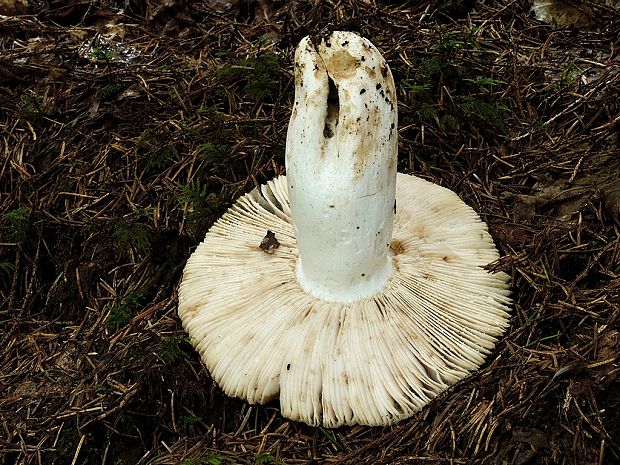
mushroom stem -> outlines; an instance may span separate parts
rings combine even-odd
[[[286,147],[287,176],[292,218],[298,246],[297,279],[304,290],[323,300],[347,303],[371,296],[382,290],[393,271],[390,248],[394,219],[397,153],[397,113],[394,81],[390,69],[378,50],[367,40],[349,32],[335,32],[315,45],[310,38],[303,39],[295,54],[295,101],[288,129]]]

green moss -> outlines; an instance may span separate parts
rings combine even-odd
[[[278,73],[281,67],[278,60],[277,56],[271,53],[267,53],[254,58],[240,60],[231,64],[226,64],[219,69],[217,75],[223,80],[236,82],[243,95],[249,99],[258,102],[270,100],[275,96],[274,92],[279,88],[278,82]]]
[[[20,118],[30,121],[37,121],[43,117],[53,114],[55,110],[49,99],[48,99],[43,96],[33,92],[29,92],[22,95],[17,105]]]
[[[575,65],[574,61],[572,61],[565,65],[560,68],[560,73],[561,71],[559,86],[561,88],[565,88],[574,86],[578,81],[581,74],[581,70]]]
[[[201,237],[211,224],[214,210],[221,203],[215,193],[209,192],[208,185],[198,180],[193,180],[186,184],[179,184],[175,199],[181,205],[185,212],[187,225],[190,232]]]
[[[187,432],[191,426],[195,425],[203,420],[202,419],[202,418],[195,415],[184,415],[179,417],[179,427],[183,432]]]
[[[229,148],[227,144],[209,142],[205,142],[200,144],[198,148],[198,155],[200,159],[206,163],[213,164],[220,164],[228,159],[229,152]]]
[[[186,352],[183,346],[190,344],[188,336],[166,336],[161,339],[157,353],[165,363],[170,364],[177,362],[183,357]]]
[[[148,147],[150,142],[156,138],[156,134],[154,130],[151,128],[147,128],[142,131],[142,132],[138,138],[137,143],[138,147]]]
[[[503,112],[508,110],[508,107],[500,101],[492,101],[490,102],[478,97],[468,96],[459,96],[456,101],[458,102],[457,108],[461,113],[463,120],[476,124],[485,123],[489,125],[493,128],[500,131],[506,131],[506,126],[505,121],[503,116]]]
[[[115,61],[119,59],[119,55],[117,51],[112,48],[106,47],[102,48],[98,47],[93,47],[90,51],[88,55],[92,61],[108,62]]]
[[[175,85],[169,86],[169,87],[166,93],[166,100],[171,101],[177,101],[178,97],[177,98],[177,94],[180,94],[182,92],[180,86],[176,84]]]
[[[430,84],[428,80],[433,78],[442,72],[442,64],[440,60],[436,57],[428,57],[430,58],[425,58],[420,61],[419,66],[420,73],[426,81],[423,85],[430,88]]]
[[[281,465],[285,465],[283,461],[277,458],[270,454],[257,454],[254,459],[254,465],[262,465],[266,464]]]
[[[184,460],[181,463],[181,465],[199,465],[201,464],[200,459],[189,458]]]
[[[490,91],[493,86],[502,84],[506,84],[506,82],[501,80],[495,79],[491,77],[481,75],[477,75],[473,78],[465,78],[464,81],[472,83],[475,86],[486,88]]]
[[[110,312],[106,322],[106,326],[111,332],[115,332],[123,328],[128,324],[137,308],[139,308],[144,297],[141,293],[135,292],[129,294],[116,305],[110,308]]]
[[[63,456],[67,458],[73,455],[78,444],[79,443],[80,435],[77,430],[73,423],[68,423],[60,432],[57,439],[56,448]]]
[[[472,44],[472,38],[467,34],[449,32],[441,35],[441,38],[439,42],[431,47],[432,50],[438,52],[443,55],[450,55],[463,48]]]
[[[177,146],[173,144],[166,144],[154,150],[149,154],[147,164],[147,171],[152,172],[159,171],[171,165],[171,163],[178,154]]]
[[[186,184],[179,184],[179,190],[176,197],[179,202],[194,209],[200,207],[205,204],[210,195],[214,195],[208,193],[208,189],[207,185],[198,180],[193,180]]]
[[[102,101],[110,100],[110,99],[118,94],[122,89],[122,85],[115,83],[114,84],[110,84],[106,86],[102,89],[101,90],[99,94]]]
[[[204,454],[198,459],[190,458],[192,459],[186,459],[180,464],[185,465],[225,465],[234,464],[235,462],[232,458],[228,456],[218,452],[208,452]]]
[[[131,248],[138,253],[143,253],[148,252],[151,248],[151,243],[153,234],[151,229],[148,226],[137,221],[132,218],[121,218],[113,220],[112,237],[114,245],[119,251],[124,252]]]
[[[452,133],[458,133],[467,128],[493,136],[506,132],[506,116],[511,111],[499,95],[507,83],[479,67],[466,65],[466,54],[477,45],[473,37],[467,33],[450,33],[441,35],[440,40],[430,48],[433,55],[421,58],[416,67],[416,71],[412,79],[405,82],[404,87],[410,94],[414,114],[409,116],[411,123],[417,125],[439,122],[443,130]]]
[[[22,207],[8,211],[2,216],[2,226],[1,230],[5,239],[10,242],[16,242],[21,243],[27,239],[30,225],[30,212],[27,208]]]
[[[120,306],[112,308],[106,322],[108,328],[111,332],[115,332],[124,327],[128,324],[132,317],[131,312],[127,308]]]
[[[15,268],[15,266],[11,263],[7,261],[0,261],[0,272],[5,273],[10,277]]]
[[[425,96],[429,95],[432,86],[430,82],[424,82],[420,84],[411,83],[410,81],[405,81],[404,84],[405,88],[417,96]]]

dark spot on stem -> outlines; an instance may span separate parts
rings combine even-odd
[[[336,127],[338,123],[339,113],[339,101],[338,90],[333,80],[328,76],[328,82],[329,88],[327,100],[327,112],[323,134],[325,138],[330,138],[334,136]]]

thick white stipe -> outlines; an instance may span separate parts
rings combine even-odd
[[[394,218],[397,150],[397,114],[394,82],[389,68],[380,53],[368,40],[347,32],[334,32],[327,41],[315,44],[308,38],[303,39],[295,55],[295,100],[287,136],[286,165],[291,212],[300,255],[297,265],[297,277],[301,286],[308,292],[323,300],[347,303],[374,295],[383,288],[393,271],[389,253]]]

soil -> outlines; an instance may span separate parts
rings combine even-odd
[[[537,20],[522,1],[376,2],[369,0],[311,2],[259,1],[34,1],[1,3],[5,16],[0,16],[0,460],[5,464],[506,464],[620,464],[620,42],[620,14],[611,7],[587,1],[591,17],[586,25],[557,28]],[[284,171],[285,137],[293,99],[293,52],[301,37],[339,29],[353,30],[370,39],[382,51],[394,74],[399,104],[399,169],[453,189],[486,220],[502,257],[488,269],[510,273],[514,303],[510,327],[482,368],[438,397],[410,419],[385,428],[352,427],[328,430],[290,421],[280,416],[277,403],[256,407],[224,396],[202,365],[176,316],[176,292],[185,262],[211,225],[239,196]]]

